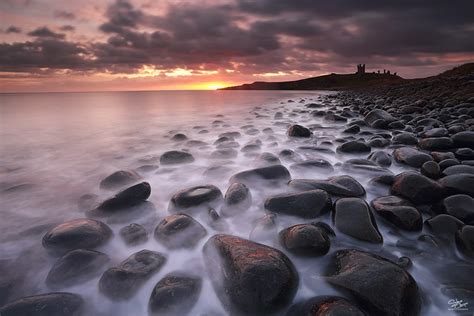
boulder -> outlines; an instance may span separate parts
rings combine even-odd
[[[331,263],[329,275],[325,278],[329,283],[336,287],[346,291],[351,294],[370,315],[393,316],[414,316],[419,315],[421,304],[421,296],[416,282],[413,278],[407,271],[396,264],[384,258],[370,253],[352,249],[347,249],[336,252]]]
[[[78,316],[82,314],[84,302],[81,296],[72,293],[62,292],[58,292],[54,293],[50,293],[31,296],[20,298],[7,304],[0,308],[0,315],[5,316]]]
[[[451,138],[455,147],[460,148],[469,148],[474,149],[474,131],[463,131],[455,134],[451,136]]]
[[[439,180],[439,184],[451,195],[456,194],[465,194],[474,197],[474,174],[467,174],[461,173],[463,174],[455,174],[444,177]]]
[[[286,314],[286,316],[367,316],[367,314],[357,306],[342,297],[332,296],[317,296],[297,303],[292,306]]]
[[[59,253],[65,253],[71,250],[78,249],[93,249],[103,245],[112,237],[112,231],[107,225],[99,221],[84,218],[67,221],[54,227],[45,234],[42,240],[43,247],[49,250]]]
[[[332,204],[329,194],[322,190],[317,189],[313,190],[295,193],[286,193],[270,197],[265,201],[264,208],[272,212],[307,218],[314,218],[330,211]]]
[[[54,289],[75,285],[89,280],[99,275],[110,259],[107,255],[96,251],[84,249],[76,249],[67,253],[56,261],[47,276],[46,281],[47,286]]]
[[[203,249],[205,263],[214,288],[225,309],[232,313],[243,314],[270,314],[280,311],[290,304],[298,288],[299,278],[294,266],[288,257],[279,250],[231,235],[215,235],[208,240]]]
[[[455,236],[455,240],[458,250],[463,254],[468,257],[474,258],[474,226],[470,225],[465,225],[456,232]]]
[[[200,210],[211,208],[215,208],[220,205],[223,199],[222,193],[216,186],[212,185],[203,185],[201,186],[197,186],[181,190],[177,192],[173,195],[169,204],[168,209],[171,212],[186,212],[188,213],[202,211]]]
[[[365,143],[360,141],[349,141],[337,147],[337,152],[343,153],[360,154],[366,153],[370,153],[371,149],[371,147]]]
[[[251,193],[248,187],[241,183],[234,183],[229,186],[224,198],[224,203],[220,210],[220,214],[225,217],[235,216],[246,210],[251,206],[252,202],[252,198]]]
[[[329,237],[324,229],[315,225],[309,224],[299,224],[286,228],[279,233],[280,242],[286,250],[296,255],[309,256],[319,256],[324,255],[329,251],[330,245],[330,241]]]
[[[396,196],[384,196],[372,200],[371,205],[374,210],[382,217],[397,227],[409,231],[420,231],[422,228],[422,216],[418,210],[408,201]]]
[[[132,223],[120,229],[119,234],[124,241],[127,245],[133,246],[144,243],[149,240],[148,239],[148,235],[146,229],[141,225],[134,223]]]
[[[362,185],[352,177],[345,175],[341,176],[337,176],[329,178],[326,180],[320,180],[298,179],[293,180],[289,182],[289,186],[294,189],[301,191],[305,191],[309,190],[320,189],[325,191],[332,195],[338,196],[353,197],[357,197],[364,196],[366,192]]]
[[[270,213],[272,214],[267,214],[257,220],[250,233],[249,238],[254,241],[258,241],[262,242],[267,241],[272,241],[275,237],[277,235],[276,214]]]
[[[121,188],[125,186],[141,180],[141,178],[139,174],[133,171],[129,170],[121,170],[115,172],[103,179],[100,183],[100,188],[105,189],[112,190]]]
[[[307,138],[311,136],[311,131],[307,128],[300,125],[295,125],[297,124],[293,125],[292,125],[289,127],[287,132],[288,136],[293,137],[303,137]]]
[[[172,272],[159,281],[154,287],[150,297],[148,305],[149,315],[187,315],[198,301],[202,286],[202,280],[198,277],[179,272]]]
[[[370,126],[376,128],[385,128],[391,123],[395,121],[397,119],[387,112],[383,110],[377,109],[370,111],[364,118],[365,123]]]
[[[364,200],[357,198],[341,198],[335,202],[335,206],[333,216],[333,221],[336,228],[343,233],[360,240],[375,243],[383,243],[383,238],[379,231],[375,220],[368,205]]]
[[[434,161],[427,161],[421,166],[420,170],[421,174],[427,177],[432,179],[436,179],[440,177],[441,171],[439,165]]]
[[[290,169],[293,171],[300,172],[311,172],[311,171],[320,173],[323,172],[329,173],[333,171],[334,169],[331,163],[326,160],[322,159],[314,159],[310,160],[307,160],[290,165]]]
[[[108,298],[115,301],[125,300],[134,296],[148,279],[159,271],[166,262],[166,257],[160,253],[148,250],[142,250],[130,256],[116,267],[110,268],[104,272],[99,282],[99,290]]]
[[[163,165],[171,165],[180,164],[191,163],[195,161],[194,157],[190,153],[182,151],[178,151],[174,150],[173,151],[169,151],[162,154],[160,158],[160,164]]]
[[[404,172],[396,176],[391,188],[392,194],[405,198],[415,204],[431,204],[443,198],[445,194],[443,187],[436,182],[418,173],[409,171],[410,172]]]
[[[459,194],[457,195],[453,195],[446,198],[442,201],[442,205],[446,213],[453,216],[457,218],[465,223],[469,223],[474,222],[474,200],[471,196],[463,194]]]
[[[158,224],[154,232],[155,239],[169,249],[192,248],[196,246],[199,241],[207,235],[206,229],[198,222],[190,216],[183,214],[174,214],[166,217]]]
[[[289,171],[285,167],[281,165],[276,165],[272,166],[253,169],[240,172],[232,176],[229,182],[232,183],[242,183],[250,187],[261,187],[262,185],[266,186],[286,184],[291,178]]]
[[[374,151],[376,152],[372,152],[368,157],[369,160],[374,162],[380,166],[385,167],[389,167],[392,163],[392,159],[390,155],[383,151]]]
[[[418,144],[418,140],[416,136],[410,133],[401,133],[399,134],[394,136],[391,143],[396,144],[410,145],[414,145]]]
[[[448,137],[433,137],[431,138],[425,138],[419,141],[418,146],[422,149],[430,151],[445,150],[449,149],[453,147],[453,141]]]
[[[453,216],[446,214],[440,214],[426,220],[425,224],[433,235],[438,237],[449,241],[453,240],[455,232],[465,224],[463,222]]]
[[[444,175],[452,175],[462,173],[470,174],[474,174],[474,166],[466,165],[453,165],[455,166],[450,166],[444,169],[443,172]]]
[[[97,210],[92,211],[90,215],[97,216],[106,216],[107,214],[126,209],[139,204],[147,200],[151,193],[151,188],[150,184],[146,182],[142,182],[117,193],[114,197],[108,199],[101,203],[97,208]]]
[[[401,147],[394,150],[393,155],[396,161],[400,163],[403,163],[416,168],[420,168],[424,163],[428,161],[432,161],[434,159],[430,155],[419,151],[413,148],[409,147]]]

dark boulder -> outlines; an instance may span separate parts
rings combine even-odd
[[[380,166],[385,167],[389,167],[392,163],[392,159],[390,155],[383,151],[374,151],[376,152],[372,152],[368,157],[369,160],[374,162]]]
[[[370,126],[376,128],[386,128],[388,125],[396,120],[392,115],[387,112],[383,110],[377,109],[370,111],[364,118],[365,123]]]
[[[439,181],[440,185],[451,195],[456,194],[467,194],[474,198],[474,174],[454,174],[441,178]]]
[[[172,272],[159,281],[154,287],[149,300],[148,306],[149,314],[152,315],[187,315],[198,301],[202,286],[202,280],[198,277],[178,272]]]
[[[322,190],[317,189],[313,190],[295,193],[283,194],[270,197],[265,201],[264,208],[272,212],[307,218],[314,218],[330,211],[332,203],[329,194]]]
[[[395,177],[395,180],[391,188],[391,193],[403,197],[416,204],[431,204],[443,198],[445,193],[441,185],[434,181],[416,172],[403,172]]]
[[[427,161],[421,166],[420,170],[421,174],[427,177],[432,179],[436,179],[440,177],[441,173],[441,171],[439,165],[434,161]]]
[[[272,214],[267,214],[257,220],[255,224],[250,233],[249,238],[254,241],[261,241],[261,242],[273,240],[277,234],[276,214],[270,213]]]
[[[471,196],[463,194],[459,194],[457,195],[453,195],[446,198],[442,201],[442,205],[446,213],[453,216],[457,218],[465,223],[469,223],[474,222],[474,200]]]
[[[286,250],[296,255],[309,256],[319,256],[324,255],[329,251],[330,245],[330,241],[329,237],[324,229],[315,225],[309,224],[299,224],[286,228],[279,233],[280,242]]]
[[[326,180],[320,180],[298,179],[293,180],[288,183],[290,187],[299,191],[305,191],[309,190],[320,189],[325,191],[332,195],[338,196],[353,197],[357,197],[364,196],[366,192],[362,185],[352,177],[345,175],[341,176],[337,176],[329,178]]]
[[[166,262],[165,256],[160,253],[148,250],[142,250],[132,255],[122,262],[119,266],[106,270],[99,281],[99,289],[105,296],[112,300],[118,301],[128,299],[135,295],[138,291],[148,279],[159,271]]]
[[[416,168],[420,168],[424,163],[428,161],[432,161],[434,159],[430,155],[419,151],[413,148],[409,147],[401,147],[394,150],[393,155],[396,161],[400,163],[403,163]]]
[[[251,207],[252,199],[251,193],[249,189],[246,185],[239,183],[232,183],[226,192],[224,199],[224,203],[219,211],[222,216],[228,217],[237,215]]]
[[[331,270],[326,278],[329,283],[353,295],[363,308],[368,311],[370,315],[393,316],[414,316],[419,315],[421,304],[421,299],[419,290],[416,282],[413,278],[407,271],[396,264],[386,259],[373,254],[353,249],[337,251],[330,266]]]
[[[337,147],[337,152],[343,153],[360,154],[366,153],[370,153],[371,149],[371,147],[365,143],[360,141],[349,141]]]
[[[285,184],[292,179],[289,172],[285,167],[281,165],[276,165],[272,166],[253,169],[240,172],[232,176],[229,182],[232,183],[239,182],[237,183],[242,183],[250,187],[261,187],[261,185],[272,185]]]
[[[444,175],[452,175],[462,173],[470,174],[474,174],[474,166],[466,165],[453,165],[455,166],[450,166],[444,169],[443,172]]]
[[[414,145],[418,144],[418,140],[416,136],[410,133],[401,133],[399,134],[394,136],[391,143],[396,144],[410,145]]]
[[[148,239],[148,235],[146,229],[141,225],[134,223],[132,223],[120,229],[119,234],[124,241],[127,245],[133,246],[144,243],[149,240]]]
[[[453,240],[455,232],[465,224],[458,219],[453,216],[446,214],[441,214],[430,218],[425,221],[425,224],[433,235],[438,237],[449,241]]]
[[[292,125],[288,128],[287,134],[291,137],[304,137],[306,138],[311,136],[311,131],[307,128],[300,125]]]
[[[84,302],[81,296],[72,293],[62,292],[58,292],[54,293],[50,293],[25,297],[21,298],[7,304],[0,308],[0,315],[5,316],[78,316],[82,314]]]
[[[139,204],[147,200],[151,194],[151,188],[150,184],[146,182],[142,182],[117,193],[114,197],[106,200],[99,205],[96,210],[91,211],[89,215],[96,216],[106,216],[107,214],[126,209]]]
[[[462,131],[451,136],[451,138],[453,142],[455,147],[460,148],[469,148],[474,149],[474,131]]]
[[[107,225],[99,221],[83,218],[85,219],[76,219],[65,222],[56,226],[46,233],[41,242],[46,249],[59,253],[64,253],[76,249],[93,249],[103,245],[112,237],[112,231]]]
[[[286,316],[368,316],[365,312],[355,305],[343,297],[331,296],[317,296],[297,303],[292,306],[286,314]]]
[[[349,127],[344,130],[343,133],[354,134],[356,134],[360,132],[360,127],[356,125],[353,125]]]
[[[465,225],[457,231],[455,235],[455,239],[457,247],[461,253],[468,257],[474,258],[474,226],[470,225]]]
[[[383,243],[383,238],[379,231],[375,220],[370,210],[369,206],[364,200],[357,198],[342,198],[336,201],[333,216],[333,221],[336,228],[343,233],[360,240],[375,243]]]
[[[105,254],[96,251],[84,249],[77,249],[69,252],[57,260],[47,275],[46,282],[47,286],[54,289],[78,284],[91,279],[99,275],[109,260],[109,257]]]
[[[174,214],[166,217],[158,224],[154,232],[155,239],[169,249],[191,248],[195,247],[200,240],[206,236],[207,232],[205,228],[201,224],[191,217],[185,214]]]
[[[299,278],[294,266],[287,256],[280,251],[276,249],[231,235],[215,235],[208,240],[203,249],[205,262],[215,291],[225,308],[232,313],[245,314],[268,314],[275,313],[285,308],[293,299],[298,287]]]
[[[422,217],[419,211],[408,201],[396,196],[384,196],[372,200],[371,205],[375,212],[385,219],[396,226],[404,230],[411,231],[420,231],[422,228]]]
[[[212,185],[204,185],[189,188],[179,191],[173,195],[169,204],[168,210],[171,212],[196,212],[201,210],[210,208],[214,208],[220,205],[223,199],[222,193],[216,186]]]
[[[191,163],[195,160],[193,156],[189,153],[182,151],[170,151],[163,153],[160,158],[160,164],[163,165],[171,165],[178,164]]]
[[[328,173],[333,171],[334,169],[330,162],[326,160],[322,159],[314,159],[310,160],[307,160],[290,165],[290,169],[293,171],[300,172],[309,172],[313,171],[319,173],[324,172]]]
[[[425,138],[419,141],[418,146],[423,149],[428,151],[445,150],[449,149],[453,147],[453,141],[448,137],[434,137],[432,138]]]
[[[115,172],[103,179],[100,183],[100,188],[105,189],[112,190],[120,188],[133,183],[139,181],[141,178],[139,174],[133,171],[127,170],[121,170]]]

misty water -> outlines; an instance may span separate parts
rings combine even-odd
[[[142,217],[120,222],[103,219],[114,230],[114,238],[99,250],[112,258],[108,266],[114,266],[139,250],[148,249],[164,253],[168,260],[164,267],[148,281],[132,299],[124,302],[111,302],[99,292],[97,284],[100,276],[82,284],[60,290],[79,294],[83,297],[90,315],[146,315],[150,294],[157,281],[170,272],[180,270],[203,276],[204,284],[199,300],[191,315],[226,315],[209,281],[202,258],[202,246],[211,235],[222,232],[248,239],[257,220],[266,214],[262,204],[268,196],[289,191],[287,187],[252,189],[252,207],[241,215],[225,219],[226,225],[221,232],[212,227],[205,212],[194,217],[207,229],[208,235],[192,250],[168,250],[153,238],[153,231],[160,219],[170,214],[167,210],[170,198],[176,191],[197,185],[212,184],[220,188],[223,193],[228,189],[230,175],[262,165],[257,156],[266,151],[277,155],[284,149],[294,149],[301,160],[321,158],[330,161],[335,167],[331,173],[294,171],[289,166],[294,162],[281,158],[281,163],[289,168],[292,178],[323,179],[336,175],[349,174],[359,181],[367,190],[366,200],[370,202],[376,196],[387,195],[387,191],[371,189],[367,182],[375,175],[349,172],[341,168],[341,163],[356,156],[335,154],[336,143],[326,145],[340,136],[346,126],[311,116],[305,104],[313,102],[323,102],[322,98],[331,92],[224,91],[172,91],[166,92],[128,92],[108,93],[0,94],[0,262],[13,263],[18,274],[10,299],[53,291],[45,285],[46,274],[57,259],[46,252],[41,243],[44,233],[53,226],[66,220],[85,217],[84,210],[78,206],[78,199],[85,194],[96,194],[101,202],[115,193],[99,189],[99,181],[117,170],[136,170],[152,187],[151,202],[157,210]],[[295,300],[318,295],[345,295],[330,286],[321,278],[332,253],[339,249],[353,247],[378,253],[391,254],[395,259],[406,254],[414,261],[410,271],[426,298],[422,310],[423,315],[448,315],[448,298],[443,294],[437,274],[444,262],[435,262],[431,265],[396,246],[398,239],[416,240],[417,234],[400,232],[377,218],[379,228],[384,238],[383,246],[360,242],[336,231],[337,239],[333,239],[329,254],[316,258],[299,258],[287,253],[299,271],[300,285]],[[118,235],[119,229],[132,222],[142,224],[148,229],[149,239],[146,244],[133,247],[126,246]],[[194,156],[194,163],[171,166],[159,166],[159,155],[170,150],[186,150]],[[222,158],[215,154],[218,144],[214,144],[221,133],[238,132],[235,142],[236,157]],[[255,240],[279,249],[277,231],[294,224],[314,221],[279,214],[274,240]],[[287,125],[297,123],[313,128],[314,137],[305,140],[291,139],[286,135]],[[316,144],[335,151],[316,152],[299,148]],[[389,169],[396,174],[407,168],[394,163]],[[186,134],[188,140],[177,141],[171,138],[178,133]],[[331,224],[330,214],[316,219]],[[261,144],[248,150],[242,150],[247,144]],[[137,169],[145,165],[158,165],[158,169],[148,168]],[[326,109],[332,106],[330,99],[325,101]]]

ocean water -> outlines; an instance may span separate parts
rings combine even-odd
[[[166,91],[161,92],[57,93],[49,94],[0,94],[0,264],[15,268],[14,285],[10,290],[10,300],[23,296],[50,292],[44,281],[49,270],[57,258],[49,256],[41,245],[41,238],[48,229],[65,220],[85,217],[84,210],[78,206],[78,199],[85,194],[96,194],[99,202],[114,194],[99,188],[99,181],[117,170],[135,170],[144,165],[158,165],[158,169],[138,172],[153,188],[149,201],[156,207],[150,217],[133,219],[147,228],[150,240],[145,244],[132,247],[126,246],[118,235],[119,229],[131,222],[107,222],[115,234],[111,242],[98,250],[110,255],[112,267],[139,250],[146,249],[162,252],[168,259],[166,265],[144,285],[137,295],[128,301],[117,303],[111,302],[99,293],[97,284],[99,277],[76,286],[60,289],[82,295],[90,315],[146,315],[149,296],[156,283],[169,272],[182,270],[201,275],[204,281],[200,297],[191,315],[226,315],[225,311],[214,293],[203,264],[201,250],[208,237],[220,232],[210,226],[206,213],[195,217],[209,233],[194,250],[168,250],[153,239],[153,230],[160,219],[167,216],[169,199],[176,191],[197,185],[214,184],[224,193],[229,185],[228,180],[232,174],[259,166],[258,155],[266,151],[277,155],[283,149],[294,149],[302,160],[320,158],[326,159],[336,167],[333,173],[291,171],[293,178],[321,179],[348,173],[339,166],[346,160],[355,157],[323,152],[317,153],[297,148],[303,146],[313,146],[325,141],[334,143],[326,148],[334,150],[337,144],[332,141],[341,136],[346,124],[324,121],[311,115],[304,104],[323,101],[327,110],[334,101],[322,99],[333,92],[317,91]],[[375,245],[359,242],[340,233],[326,256],[304,260],[289,254],[300,275],[300,287],[295,300],[318,295],[344,295],[326,284],[321,277],[331,254],[338,249],[351,247],[390,254],[395,258],[407,254],[394,245],[400,238],[415,240],[415,235],[397,232],[378,219],[379,227],[384,237],[384,245]],[[428,265],[423,259],[412,258],[414,265],[410,270],[426,297],[422,312],[426,315],[448,315],[448,297],[444,295],[434,271],[440,264]],[[289,190],[262,187],[252,192],[252,207],[241,215],[227,219],[226,233],[248,238],[257,220],[265,214],[263,203],[268,196]],[[239,132],[240,136],[235,138],[237,157],[217,158],[213,153],[217,148],[215,141],[224,132]],[[159,166],[159,155],[170,150],[186,150],[195,157],[194,163],[172,166]],[[286,135],[287,127],[291,122],[313,127],[314,138],[301,140],[289,139]],[[277,221],[278,231],[293,224],[315,221],[280,215]],[[366,187],[373,174],[350,174]],[[387,193],[368,190],[367,201]],[[248,144],[260,144],[260,149],[253,151],[241,151]],[[186,134],[188,140],[176,141],[171,138],[178,133]],[[394,164],[390,169],[394,174],[406,169]],[[330,215],[326,215],[316,220],[331,223]],[[280,249],[276,239],[264,243]],[[220,171],[212,174],[207,170],[221,166]],[[288,167],[293,162],[282,160],[282,164]],[[281,112],[281,117],[275,117],[275,112]]]

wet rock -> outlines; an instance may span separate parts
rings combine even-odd
[[[202,286],[202,280],[198,277],[193,276],[178,272],[174,272],[167,275],[156,284],[151,294],[148,305],[149,315],[187,315],[198,301]]]
[[[447,137],[435,137],[431,138],[425,138],[421,140],[420,141],[418,145],[421,148],[425,150],[432,151],[441,150],[445,150],[449,149],[454,146],[453,145],[451,138]]]
[[[121,170],[115,172],[103,179],[100,183],[100,188],[105,189],[111,190],[121,188],[125,186],[141,180],[141,177],[136,172],[128,170]]]
[[[474,150],[469,148],[460,148],[455,151],[455,155],[457,159],[462,160],[474,160]]]
[[[451,138],[455,147],[460,148],[469,148],[474,149],[474,131],[462,131],[451,136]]]
[[[403,163],[416,168],[420,168],[425,162],[434,160],[430,155],[409,147],[401,147],[394,150],[393,155],[396,161],[400,163]]]
[[[97,210],[92,211],[90,215],[97,216],[106,216],[117,211],[126,209],[139,204],[147,200],[151,194],[151,188],[150,184],[146,182],[142,182],[117,193],[115,196],[101,203],[97,208]]]
[[[172,136],[171,140],[176,141],[184,141],[188,139],[188,138],[185,134],[179,133]]]
[[[403,197],[416,204],[431,204],[443,198],[445,194],[442,186],[436,182],[422,175],[415,172],[403,172],[395,177],[395,180],[391,188],[391,193]]]
[[[474,174],[474,166],[466,165],[453,165],[455,166],[451,166],[444,169],[443,172],[444,175],[451,175],[463,173],[468,174]]]
[[[230,148],[224,148],[226,149],[221,149],[213,151],[210,156],[213,159],[229,159],[234,158],[238,156],[238,152],[234,149]]]
[[[396,120],[392,115],[387,112],[383,110],[377,109],[371,111],[363,118],[367,125],[368,125],[375,128],[386,128],[388,125]]]
[[[444,128],[433,128],[422,133],[421,136],[424,138],[439,137],[443,137],[448,135],[448,130]]]
[[[352,249],[337,251],[330,267],[330,275],[325,279],[331,284],[350,293],[361,305],[366,310],[372,315],[401,316],[414,316],[419,314],[421,305],[421,299],[419,290],[415,280],[407,271],[394,263],[388,260],[373,254]]]
[[[119,266],[106,270],[99,281],[99,290],[108,298],[115,301],[125,300],[133,297],[148,279],[159,271],[166,262],[165,256],[160,253],[148,250],[142,250],[132,255],[122,262]]]
[[[147,173],[157,170],[160,167],[157,165],[142,165],[136,169],[138,172]]]
[[[390,141],[384,138],[380,137],[370,139],[367,143],[367,145],[374,148],[383,148],[388,146],[389,144],[390,146]]]
[[[215,235],[208,240],[203,249],[205,263],[208,268],[209,275],[216,293],[226,309],[233,313],[246,314],[269,314],[277,312],[283,309],[292,301],[298,287],[299,278],[294,266],[287,256],[280,251],[276,249],[231,235]]]
[[[267,152],[265,152],[261,154],[256,158],[256,165],[259,166],[263,167],[266,166],[277,165],[281,164],[281,162],[279,158],[271,153]]]
[[[307,128],[300,125],[292,125],[288,128],[287,134],[291,137],[304,137],[306,138],[311,136],[311,131]]]
[[[430,218],[426,220],[425,224],[433,235],[449,240],[452,240],[456,231],[465,224],[458,219],[453,216],[446,214],[441,214]]]
[[[294,189],[301,191],[305,191],[309,190],[320,189],[325,191],[332,195],[338,196],[353,197],[357,197],[364,196],[366,192],[362,185],[353,178],[344,174],[343,176],[337,176],[329,178],[326,180],[320,180],[298,179],[293,180],[289,182],[289,186]]]
[[[329,194],[323,190],[315,189],[315,190],[286,194],[286,193],[270,197],[265,201],[264,208],[272,212],[302,217],[303,218],[315,218],[330,211],[331,207],[331,200]]]
[[[389,169],[382,167],[371,161],[366,159],[349,159],[342,164],[342,169],[352,174],[353,173],[375,176],[378,175],[392,175],[392,173]]]
[[[358,307],[343,297],[331,296],[317,296],[295,304],[290,308],[286,315],[287,316],[356,316],[366,316],[366,313]]]
[[[315,171],[330,172],[334,170],[333,165],[332,167],[331,163],[326,160],[322,159],[314,159],[312,160],[307,160],[290,165],[290,169],[296,171],[302,172],[309,171]]]
[[[296,255],[309,256],[319,256],[324,255],[329,251],[330,245],[330,239],[325,230],[320,227],[310,224],[299,224],[286,228],[279,233],[280,242],[286,250]]]
[[[7,304],[0,308],[0,315],[5,316],[77,316],[81,315],[83,308],[84,302],[80,295],[64,292],[57,292],[25,297],[16,300]]]
[[[360,240],[375,243],[382,243],[383,239],[377,227],[377,225],[368,205],[364,200],[357,198],[341,198],[335,202],[335,207],[333,215],[333,221],[337,229],[343,233]]]
[[[148,235],[146,229],[141,225],[134,223],[131,224],[126,226],[120,229],[119,234],[126,244],[132,246],[138,245],[144,243],[149,240],[148,239]]]
[[[432,161],[427,161],[422,165],[420,170],[421,174],[432,179],[436,179],[440,177],[441,171],[439,166],[436,162]]]
[[[467,194],[474,198],[474,174],[455,174],[444,177],[439,180],[440,185],[447,190],[448,194],[452,195],[455,194]]]
[[[206,236],[207,232],[205,228],[201,224],[191,217],[185,214],[174,214],[166,217],[159,223],[154,232],[155,239],[169,249],[194,248],[200,240]]]
[[[197,212],[201,210],[210,208],[214,208],[220,205],[223,199],[222,193],[216,186],[212,185],[203,185],[189,188],[179,191],[173,195],[170,201],[168,209],[171,212],[182,212],[180,211],[189,212]]]
[[[337,152],[344,153],[360,154],[365,153],[370,153],[371,149],[366,143],[358,141],[349,141],[337,147]]]
[[[459,160],[455,159],[445,159],[441,161],[440,160],[439,165],[441,170],[443,170],[451,166],[454,166],[460,164]]]
[[[465,225],[460,229],[456,232],[455,237],[456,244],[459,251],[463,254],[468,257],[474,257],[474,226],[470,225]]]
[[[228,217],[237,215],[251,207],[252,197],[249,189],[245,184],[237,183],[231,184],[226,193],[224,199],[224,203],[220,211],[221,215]]]
[[[432,154],[431,155],[436,162],[440,162],[446,159],[454,159],[455,157],[455,155],[451,152],[438,152],[434,151],[430,153]]]
[[[182,151],[177,151],[173,150],[175,151],[169,151],[162,154],[160,158],[160,164],[163,165],[167,165],[182,164],[194,162],[194,157],[189,153]]]
[[[49,250],[59,253],[64,253],[76,249],[93,249],[103,245],[112,237],[112,231],[107,225],[99,221],[83,218],[85,219],[76,219],[65,222],[56,226],[45,234],[42,240],[43,247]]]
[[[415,145],[418,144],[418,140],[415,135],[414,135],[410,133],[402,133],[393,137],[392,142],[395,144],[411,145]]]
[[[465,223],[469,223],[474,222],[474,200],[471,196],[462,194],[450,196],[444,199],[442,203],[443,207],[447,214],[451,215],[457,218]]]
[[[360,127],[356,125],[353,125],[349,127],[344,130],[343,133],[354,134],[356,134],[360,132]]]
[[[382,217],[399,228],[409,231],[420,231],[422,228],[422,217],[419,211],[408,201],[396,196],[384,196],[372,200],[371,205],[374,210]]]
[[[54,289],[75,285],[89,280],[99,275],[109,260],[108,256],[100,252],[84,249],[77,249],[69,252],[57,260],[47,275],[46,282],[47,286]]]
[[[392,164],[392,159],[390,155],[383,151],[374,151],[376,152],[372,152],[368,157],[369,160],[374,162],[380,166],[384,167],[388,167],[389,166]]]
[[[286,184],[291,178],[289,171],[285,167],[281,165],[276,165],[272,166],[253,169],[240,172],[232,176],[229,182],[232,183],[239,182],[237,183],[242,183],[250,187],[261,186],[261,184],[270,185]]]
[[[276,218],[276,214],[267,214],[256,221],[255,225],[250,233],[249,239],[256,241],[269,241],[273,239],[277,235]]]

